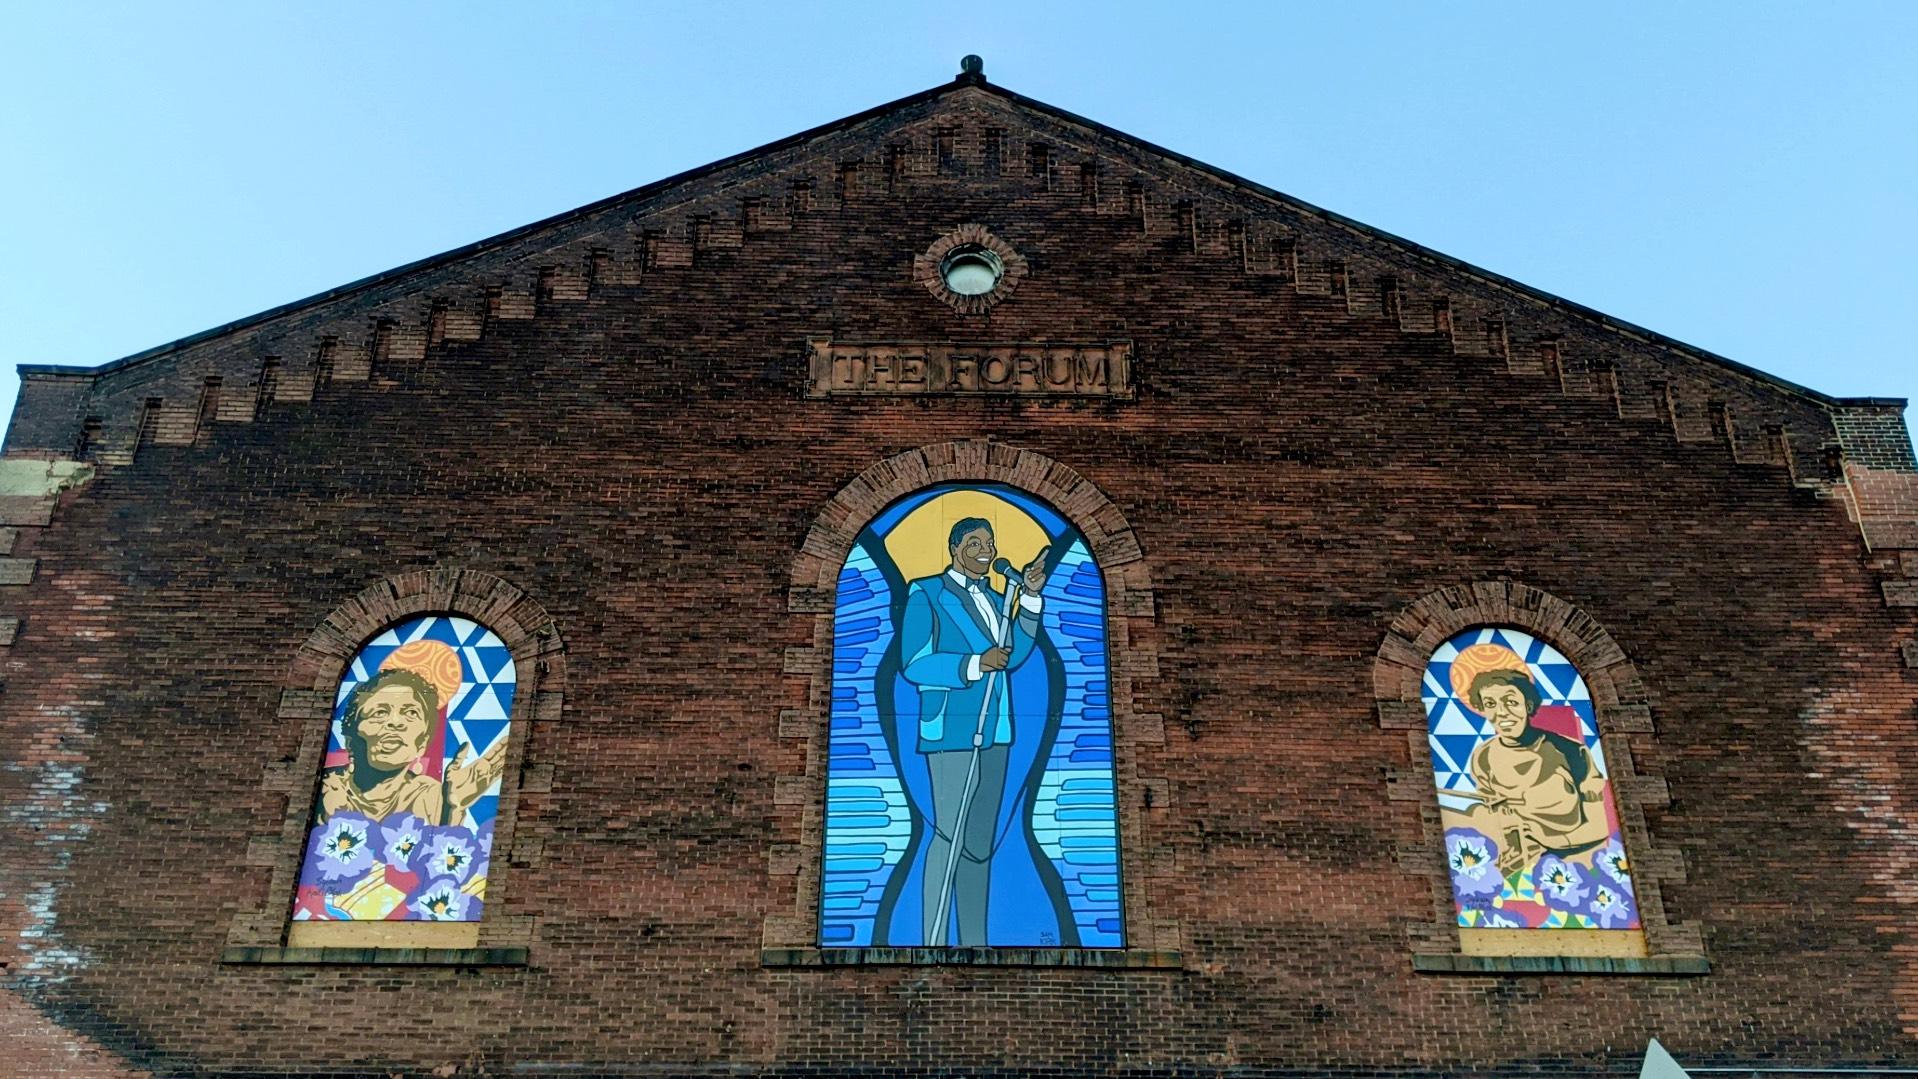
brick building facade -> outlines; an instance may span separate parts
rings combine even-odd
[[[1,466],[0,1046],[15,1074],[1450,1074],[1632,1074],[1653,1035],[1690,1066],[1918,1067],[1918,841],[1901,759],[1918,750],[1918,474],[1898,400],[1831,398],[1583,308],[988,84],[975,69],[953,83],[657,184],[96,369],[28,365]],[[939,483],[1023,491],[1071,522],[1102,576],[1121,947],[833,947],[820,930],[838,584],[862,533],[889,505]],[[303,937],[291,914],[342,672],[376,634],[418,615],[460,616],[493,631],[517,668],[483,916],[456,937]],[[1475,947],[1457,917],[1427,739],[1433,650],[1477,626],[1513,628],[1558,650],[1587,684],[1640,918],[1631,953]],[[991,291],[954,289],[942,274],[955,251],[990,252]]]

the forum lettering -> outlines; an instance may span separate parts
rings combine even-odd
[[[1131,397],[1131,343],[1075,344],[1042,343],[973,345],[848,343],[815,338],[811,343],[809,396],[963,394]]]

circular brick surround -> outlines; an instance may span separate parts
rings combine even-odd
[[[939,239],[913,260],[913,277],[935,297],[962,313],[973,314],[984,313],[1007,298],[1028,271],[1027,260],[1002,239],[981,224],[964,224]],[[988,250],[999,259],[1003,272],[995,287],[981,294],[967,295],[955,292],[947,286],[942,271],[945,258],[956,249],[971,245]]]

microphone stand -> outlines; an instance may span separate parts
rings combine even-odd
[[[945,943],[949,932],[947,921],[954,879],[978,778],[985,725],[1000,671],[987,672],[985,689],[972,738],[968,772],[952,836],[948,837],[949,849],[933,925],[939,942],[927,941],[927,946],[951,946]],[[994,647],[1006,647],[1012,628],[1012,616],[1021,582],[1006,562],[1006,569],[1001,570],[1007,581],[1002,607],[999,631],[994,640]],[[934,830],[936,835],[937,825],[935,812]]]

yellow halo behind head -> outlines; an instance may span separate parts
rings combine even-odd
[[[439,696],[438,705],[442,712],[449,707],[453,697],[463,683],[463,672],[459,655],[451,646],[438,641],[418,640],[401,646],[386,657],[379,666],[381,670],[404,670],[417,674],[433,685]]]
[[[1477,676],[1488,671],[1505,670],[1520,672],[1531,678],[1530,668],[1520,656],[1505,646],[1489,643],[1480,643],[1461,649],[1451,665],[1449,679],[1455,695],[1469,707],[1473,706],[1470,696],[1471,684]]]
[[[886,535],[885,549],[907,581],[942,573],[952,565],[948,542],[951,528],[960,520],[975,517],[990,521],[998,554],[1020,571],[1049,541],[1044,530],[1024,509],[985,491],[960,489],[937,496],[911,511]]]

